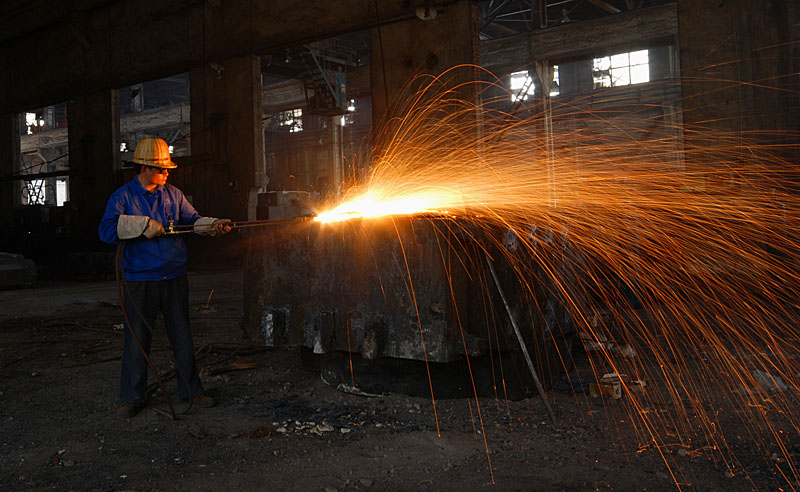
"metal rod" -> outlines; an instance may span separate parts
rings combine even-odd
[[[193,224],[183,225],[175,225],[168,227],[165,235],[185,234],[197,232],[206,232],[214,230],[218,225],[227,225],[234,229],[238,229],[256,227],[261,227],[301,222],[309,220],[314,217],[310,215],[301,216],[283,219],[273,219],[229,222],[224,224],[218,224],[195,228]]]
[[[506,298],[489,255],[485,253],[485,257],[494,281],[496,287],[500,295],[526,361],[535,383],[537,390],[543,401],[550,417],[555,426],[557,423],[555,415],[548,401],[543,387],[535,369],[520,331]]]

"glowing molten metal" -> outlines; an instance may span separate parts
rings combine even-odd
[[[369,192],[339,205],[333,209],[319,213],[314,220],[323,223],[333,223],[358,218],[370,218],[428,213],[448,214],[440,208],[454,205],[459,199],[455,193],[446,191],[439,192],[421,192],[401,197],[380,197],[377,193]]]

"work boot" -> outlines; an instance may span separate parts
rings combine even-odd
[[[207,408],[214,407],[216,403],[215,399],[206,393],[202,393],[192,398],[192,404],[203,408]]]
[[[127,419],[131,418],[137,414],[140,407],[138,407],[132,403],[124,403],[118,408],[117,413],[117,418]]]

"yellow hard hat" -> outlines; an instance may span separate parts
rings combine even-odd
[[[159,138],[148,137],[139,141],[135,150],[133,162],[139,164],[156,167],[170,169],[174,169],[178,167],[171,159],[168,145],[163,139]]]

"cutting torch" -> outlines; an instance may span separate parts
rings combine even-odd
[[[222,225],[226,225],[232,229],[237,229],[272,226],[277,225],[303,222],[314,219],[316,213],[288,218],[241,221],[211,224],[207,226],[196,227],[193,225],[176,225],[172,219],[166,229],[164,235],[168,235],[209,232]]]

